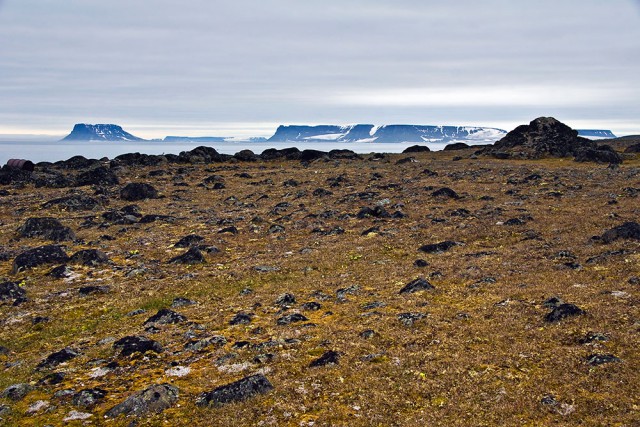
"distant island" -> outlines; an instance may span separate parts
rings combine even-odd
[[[508,133],[503,129],[485,127],[418,125],[388,125],[378,126],[371,124],[356,124],[347,126],[331,125],[282,125],[278,127],[274,135],[269,138],[257,137],[247,138],[242,141],[259,142],[334,142],[407,143],[448,143],[463,142],[473,144],[485,144],[492,143],[502,138]],[[121,126],[114,124],[86,124],[82,123],[75,125],[71,133],[60,141],[111,141],[116,142],[147,141],[123,130]],[[211,136],[196,137],[182,136],[167,136],[162,140],[156,140],[162,143],[193,142],[205,144],[238,141],[239,138]],[[577,130],[580,136],[591,139],[606,139],[617,137],[609,130]]]

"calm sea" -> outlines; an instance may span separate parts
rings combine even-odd
[[[0,141],[0,165],[4,165],[9,159],[26,159],[35,162],[48,161],[53,162],[67,159],[76,155],[98,159],[105,157],[111,159],[121,154],[137,152],[147,154],[178,154],[183,151],[187,151],[204,144],[198,143],[129,142],[70,142],[48,141],[19,141],[7,139]],[[348,149],[358,153],[365,154],[374,152],[399,153],[415,143],[342,143],[323,142],[305,143],[239,142],[224,142],[207,144],[223,154],[234,154],[243,149],[248,149],[258,154],[269,148],[281,149],[296,146],[299,150],[312,149],[327,151],[334,149]],[[447,145],[444,143],[424,143],[433,151],[441,150]]]

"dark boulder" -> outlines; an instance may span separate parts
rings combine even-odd
[[[356,217],[359,219],[363,219],[372,217],[377,218],[390,218],[392,215],[381,206],[376,206],[372,208],[368,207],[363,208],[357,213]]]
[[[62,265],[55,267],[47,273],[47,276],[59,279],[62,279],[70,277],[73,273],[72,269],[66,265]]]
[[[329,151],[328,156],[332,159],[338,160],[339,159],[345,159],[352,160],[361,159],[362,157],[356,153],[351,150],[345,149],[334,149]]]
[[[5,165],[0,170],[0,185],[19,184],[24,184],[33,181],[33,174],[31,171],[18,169],[9,167]]]
[[[285,293],[278,296],[275,301],[275,305],[279,306],[282,308],[284,308],[292,306],[296,303],[296,299],[294,295],[290,293]]]
[[[601,163],[618,164],[622,163],[622,157],[614,150],[610,146],[605,145],[595,148],[579,148],[574,151],[575,160],[578,162],[594,162]]]
[[[554,309],[545,316],[545,321],[551,323],[559,322],[559,321],[568,317],[572,317],[582,315],[585,313],[582,309],[573,304],[563,303],[554,308]]]
[[[233,157],[239,161],[252,162],[259,160],[259,158],[253,151],[246,149],[240,151],[236,153]]]
[[[120,194],[120,198],[124,200],[131,201],[136,201],[148,199],[153,199],[158,198],[158,193],[156,189],[151,185],[146,183],[130,183],[121,189]]]
[[[640,224],[635,222],[626,222],[626,223],[608,230],[603,234],[601,238],[604,243],[610,243],[616,240],[621,239],[629,239],[640,240]]]
[[[185,316],[169,309],[164,308],[159,310],[156,314],[147,319],[144,323],[147,324],[153,323],[160,324],[174,324],[186,321],[187,319]]]
[[[160,413],[174,405],[177,401],[179,396],[179,388],[168,384],[157,384],[151,386],[128,397],[126,400],[110,409],[105,413],[105,417],[109,418],[113,418],[121,415],[138,417],[149,414]]]
[[[66,175],[58,172],[52,171],[47,171],[40,173],[34,174],[34,186],[37,188],[45,187],[46,188],[63,188],[73,186],[75,183],[75,181]]]
[[[300,150],[294,147],[290,147],[292,148],[278,149],[272,148],[264,150],[260,155],[261,159],[266,160],[278,160],[282,159],[291,160],[299,160],[301,154]]]
[[[407,312],[405,313],[401,313],[397,315],[398,320],[404,325],[409,327],[414,325],[415,322],[425,317],[425,314],[421,313],[417,313]]]
[[[79,174],[76,178],[75,183],[76,186],[96,185],[101,186],[111,186],[119,184],[119,180],[115,173],[111,170],[103,166],[98,167]]]
[[[181,163],[193,163],[191,164],[203,163],[224,162],[233,157],[232,156],[220,154],[214,148],[210,147],[203,146],[199,146],[190,151],[180,152],[176,160]]]
[[[158,155],[151,155],[136,153],[126,153],[128,154],[117,155],[111,162],[111,166],[113,167],[121,165],[128,166],[156,166],[159,164],[168,162],[168,156]]]
[[[406,285],[398,292],[401,294],[414,293],[419,291],[435,289],[433,285],[429,283],[426,279],[422,278],[417,278]]]
[[[450,188],[446,187],[444,187],[434,191],[431,195],[432,197],[439,198],[444,198],[459,199],[460,197],[455,191]]]
[[[69,260],[70,263],[77,264],[81,264],[87,266],[95,266],[106,263],[110,261],[107,255],[103,252],[99,250],[95,249],[88,249],[86,250],[81,250],[73,254]]]
[[[204,240],[204,238],[198,235],[192,234],[186,236],[182,238],[176,243],[173,246],[177,248],[188,248],[197,244],[198,244]]]
[[[50,217],[40,217],[27,219],[23,225],[18,228],[18,234],[22,237],[38,237],[57,242],[71,240],[75,240],[76,236],[70,228],[62,225],[57,219]]]
[[[67,262],[69,259],[62,246],[56,245],[46,245],[30,249],[21,253],[14,259],[12,271],[14,273],[45,264]]]
[[[110,287],[106,285],[101,285],[103,286],[84,286],[78,289],[78,293],[82,296],[86,296],[98,294],[105,294],[109,293],[111,289]]]
[[[218,387],[211,391],[203,393],[198,397],[196,402],[198,406],[217,406],[233,402],[243,401],[260,394],[264,394],[270,391],[274,388],[267,378],[261,374],[257,374],[242,379],[232,383]]]
[[[299,155],[298,159],[303,162],[309,162],[321,159],[329,159],[329,153],[322,151],[310,149],[307,149],[302,151]]]
[[[319,367],[329,365],[337,365],[339,362],[340,355],[337,351],[330,350],[321,355],[320,357],[312,361],[309,365],[309,367]]]
[[[418,250],[427,253],[439,254],[447,251],[456,246],[462,243],[451,241],[444,241],[434,244],[429,244],[421,246]]]
[[[126,336],[116,341],[113,345],[114,349],[118,350],[121,356],[125,357],[133,354],[137,352],[144,353],[151,351],[157,353],[163,352],[163,348],[158,342],[142,336]]]
[[[635,144],[630,146],[625,149],[624,153],[640,153],[640,142],[639,144]]]
[[[247,324],[251,323],[253,316],[252,314],[244,313],[238,313],[230,320],[229,324],[232,325],[236,325]]]
[[[444,147],[444,151],[453,151],[462,150],[470,147],[471,146],[467,144],[462,142],[457,142],[459,143],[453,143],[449,144]]]
[[[37,367],[39,369],[47,369],[55,367],[63,363],[65,363],[77,357],[79,353],[72,349],[68,347],[56,352],[51,354],[44,360],[39,363]]]
[[[403,154],[427,152],[428,152],[432,151],[426,146],[418,145],[415,145],[408,147],[402,151]]]
[[[94,210],[102,205],[95,199],[84,194],[80,193],[51,200],[43,204],[43,208],[57,207],[62,210],[71,211],[87,211]]]
[[[26,301],[26,291],[22,288],[18,282],[11,282],[8,281],[0,283],[0,302],[9,302],[14,305],[17,305],[25,301]]]
[[[498,158],[509,158],[507,157],[530,159],[537,159],[545,157],[563,157],[580,155],[579,152],[586,149],[597,150],[597,145],[594,141],[578,136],[578,131],[572,129],[568,126],[551,117],[541,117],[532,121],[527,125],[518,126],[495,144],[484,151],[486,153]]]
[[[181,255],[175,257],[169,260],[168,263],[189,264],[205,263],[206,261],[202,253],[198,247],[190,247],[188,251]]]
[[[280,325],[288,325],[292,323],[302,322],[305,321],[309,320],[307,317],[299,313],[293,313],[281,317],[277,319],[277,324]]]
[[[81,155],[77,155],[63,161],[59,161],[54,163],[55,166],[61,169],[77,170],[100,166],[101,162],[96,159],[88,159]]]

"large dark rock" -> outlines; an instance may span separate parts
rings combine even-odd
[[[167,157],[163,155],[152,155],[142,154],[135,152],[137,153],[130,153],[124,154],[117,156],[113,159],[111,163],[112,167],[120,165],[129,166],[156,166],[159,164],[167,162]]]
[[[551,117],[540,117],[525,125],[519,126],[513,130],[487,150],[485,152],[499,158],[508,158],[539,159],[545,157],[560,157],[575,156],[582,150],[597,150],[597,145],[594,141],[578,136],[578,131],[572,129],[568,126]]]
[[[0,170],[0,185],[6,185],[19,183],[22,184],[30,182],[33,180],[33,174],[31,171],[14,168],[9,167],[5,165]]]
[[[100,165],[100,161],[95,159],[88,159],[81,155],[77,155],[63,161],[59,161],[54,163],[55,166],[61,169],[65,169],[76,170],[85,169],[93,167],[96,167]]]
[[[125,357],[137,352],[144,353],[151,351],[157,353],[161,353],[163,350],[162,346],[158,342],[142,336],[126,336],[116,341],[113,345],[114,349],[120,351],[120,355]]]
[[[626,222],[626,223],[608,230],[603,234],[601,238],[604,243],[610,243],[616,240],[621,239],[631,239],[640,240],[640,224],[635,222]]]
[[[174,244],[173,246],[177,248],[188,248],[190,247],[198,244],[204,240],[204,238],[198,235],[192,234],[184,237]]]
[[[69,258],[61,246],[57,245],[46,245],[30,249],[21,253],[15,258],[13,263],[12,272],[16,273],[23,270],[46,264],[55,263],[62,263],[67,262]]]
[[[299,160],[301,151],[298,148],[292,147],[291,148],[277,149],[273,148],[267,149],[262,152],[260,156],[263,160],[276,160],[280,159],[293,160]]]
[[[273,386],[265,376],[261,374],[257,374],[242,379],[227,385],[221,386],[209,392],[202,393],[198,398],[196,402],[198,406],[218,406],[233,402],[243,401],[259,394],[264,394],[272,390]]]
[[[277,324],[280,325],[288,325],[292,323],[302,322],[303,321],[307,321],[308,319],[307,317],[299,313],[293,313],[291,314],[285,315],[277,319]]]
[[[183,152],[179,153],[178,158],[178,162],[183,163],[193,163],[191,164],[201,163],[224,162],[231,158],[232,156],[220,154],[216,150],[211,147],[199,146],[188,152]]]
[[[580,148],[574,151],[575,160],[579,162],[594,162],[601,163],[618,164],[622,163],[622,157],[609,146],[604,145],[594,148]]]
[[[589,365],[596,366],[608,363],[619,363],[623,361],[621,359],[611,354],[592,354],[587,356],[586,360]]]
[[[67,347],[57,352],[52,353],[37,366],[38,369],[46,369],[55,367],[63,363],[65,363],[75,358],[80,354],[71,348]]]
[[[131,201],[136,201],[148,199],[153,199],[158,198],[158,193],[156,189],[151,185],[146,183],[130,183],[121,189],[120,194],[120,198],[124,200]]]
[[[584,314],[584,311],[575,305],[567,303],[563,303],[554,308],[554,309],[545,316],[545,321],[552,323],[559,322],[559,321],[568,317],[572,317],[582,315]]]
[[[467,144],[462,142],[457,142],[459,143],[452,143],[445,146],[444,151],[453,151],[462,150],[470,147],[471,146]]]
[[[95,185],[108,186],[115,185],[119,185],[119,180],[115,173],[111,170],[103,166],[98,167],[79,174],[76,178],[75,186]]]
[[[57,219],[50,217],[40,217],[27,219],[23,225],[18,228],[18,234],[22,237],[38,237],[57,242],[71,240],[75,240],[75,235],[70,228],[62,225]]]
[[[244,161],[251,162],[256,161],[260,158],[250,150],[246,149],[238,152],[233,156],[236,159],[240,161]]]
[[[97,209],[101,204],[97,200],[84,194],[80,193],[51,200],[42,205],[44,208],[57,207],[60,209],[68,211],[85,211]]]
[[[628,147],[624,150],[624,153],[640,153],[640,142],[639,144],[635,144]]]
[[[426,146],[418,145],[415,145],[408,147],[402,151],[403,154],[427,152],[428,152],[432,151]]]
[[[88,249],[86,250],[81,250],[73,254],[69,260],[70,263],[86,265],[87,266],[95,266],[109,262],[108,256],[103,252],[99,250],[95,249]]]
[[[329,158],[329,154],[327,152],[316,150],[310,149],[306,149],[301,152],[299,156],[299,160],[303,162],[309,162],[325,158]]]
[[[25,301],[26,301],[26,291],[22,288],[18,282],[11,282],[8,281],[0,283],[0,302],[7,301],[15,305],[17,305]]]
[[[159,310],[156,314],[152,316],[145,321],[145,324],[153,323],[162,324],[173,324],[183,322],[187,320],[185,316],[169,309],[164,308]]]
[[[190,247],[188,251],[181,255],[177,256],[173,258],[168,261],[170,263],[186,264],[190,264],[205,263],[206,261],[203,254],[201,252],[198,247]]]
[[[112,418],[122,415],[139,417],[147,414],[160,413],[172,406],[177,402],[179,395],[179,388],[168,384],[156,384],[149,387],[130,396],[124,401],[106,412],[105,417]]]
[[[399,292],[400,294],[413,293],[420,291],[427,290],[435,289],[433,285],[429,283],[426,279],[422,278],[418,278],[405,285]]]

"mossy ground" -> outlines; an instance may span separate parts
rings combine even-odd
[[[614,226],[640,218],[640,170],[640,160],[632,158],[616,169],[564,160],[510,161],[469,157],[470,151],[414,154],[418,162],[395,165],[404,155],[390,155],[379,161],[362,160],[318,161],[304,167],[298,162],[266,162],[130,168],[117,172],[122,182],[149,182],[165,197],[137,202],[144,214],[174,215],[174,222],[82,227],[88,216],[101,223],[101,212],[68,212],[40,207],[48,200],[68,194],[70,189],[19,188],[0,198],[0,243],[6,251],[18,251],[46,243],[38,239],[17,239],[16,229],[30,216],[54,216],[73,229],[82,242],[66,243],[68,254],[87,247],[105,250],[114,264],[95,267],[71,266],[76,275],[71,280],[46,277],[50,265],[11,275],[11,259],[0,263],[0,273],[8,280],[23,281],[30,300],[20,306],[0,306],[0,343],[12,352],[2,358],[0,389],[19,382],[36,382],[49,372],[34,369],[49,354],[69,345],[82,355],[53,371],[67,373],[63,384],[38,387],[19,403],[5,401],[12,409],[7,425],[60,425],[72,409],[94,414],[80,425],[129,425],[130,419],[105,420],[102,414],[133,392],[157,382],[171,382],[181,390],[178,404],[160,414],[142,418],[138,425],[216,425],[349,426],[636,425],[640,421],[639,286],[628,281],[640,275],[640,241],[620,240],[606,245],[591,238]],[[276,389],[265,395],[216,408],[196,407],[196,395],[258,371],[264,372]],[[207,263],[194,266],[167,264],[169,259],[186,251],[171,246],[187,234],[198,234],[221,252],[205,255]],[[148,335],[166,348],[160,355],[118,357],[107,339],[137,334]],[[188,318],[188,322],[161,326],[159,333],[145,334],[143,322],[160,308],[169,307],[176,296],[195,300],[197,304],[174,309]],[[100,387],[109,393],[96,408],[80,409],[51,396],[56,390]],[[581,307],[587,314],[552,324],[544,323],[544,301],[554,295]],[[200,337],[223,335],[229,343],[197,353],[183,350],[188,334]],[[284,326],[276,325],[277,318],[311,300],[323,305],[319,311],[301,311],[310,321]],[[406,218],[356,219],[357,211],[380,201],[388,211],[402,210]],[[405,284],[418,277],[426,277],[437,289],[408,295],[397,294]],[[339,365],[311,369],[307,365],[328,349],[341,353]],[[446,240],[465,243],[440,254],[424,254],[418,247]],[[590,367],[585,358],[591,353],[614,354],[623,362]],[[260,350],[231,348],[238,340],[258,344],[281,339],[280,345]],[[284,292],[294,293],[298,302],[284,313],[273,301]],[[226,189],[216,190],[196,186],[212,174],[222,175]],[[577,342],[591,330],[608,335],[609,341],[581,345]],[[89,285],[109,285],[110,293],[80,296],[77,289]],[[427,315],[412,326],[403,325],[396,316],[409,311]],[[255,314],[250,324],[230,326],[228,321],[239,311]],[[432,191],[449,186],[462,197],[458,199],[433,198]],[[180,378],[166,376],[171,364],[191,367],[190,375]],[[118,187],[112,187],[107,209],[118,209],[131,203],[118,199]],[[37,400],[49,400],[50,409],[26,416],[24,411]],[[92,378],[93,370],[115,360],[120,366],[104,376]],[[368,191],[378,193],[370,200],[361,200],[353,194]],[[234,352],[236,359],[219,366],[217,358]],[[273,353],[272,361],[256,363],[256,354]],[[328,231],[341,226],[345,234],[323,235],[313,229]],[[150,178],[149,171],[164,168],[171,174]],[[232,223],[240,231],[236,234],[218,233]],[[357,285],[340,301],[335,291]],[[312,196],[316,188],[330,189],[333,195]],[[556,397],[556,406],[540,403],[548,394]],[[510,218],[523,218],[523,225],[504,225]],[[268,233],[272,224],[282,225],[285,232]],[[586,261],[609,251],[622,251],[591,262]],[[373,339],[361,338],[361,331],[374,329]],[[256,266],[278,267],[278,271],[258,272]],[[49,317],[49,322],[33,325],[35,316]],[[141,307],[148,312],[133,317],[126,314]],[[413,266],[418,257],[428,261],[428,267]],[[363,309],[370,302],[383,302],[379,308]],[[345,178],[333,188],[327,178]],[[282,185],[290,178],[300,182],[296,187]],[[289,208],[274,209],[279,202],[289,202]],[[376,226],[380,231],[362,235],[363,231]],[[435,177],[421,172],[426,169],[439,173]],[[581,266],[573,269],[564,264],[570,261]],[[534,173],[541,177],[521,183]]]

